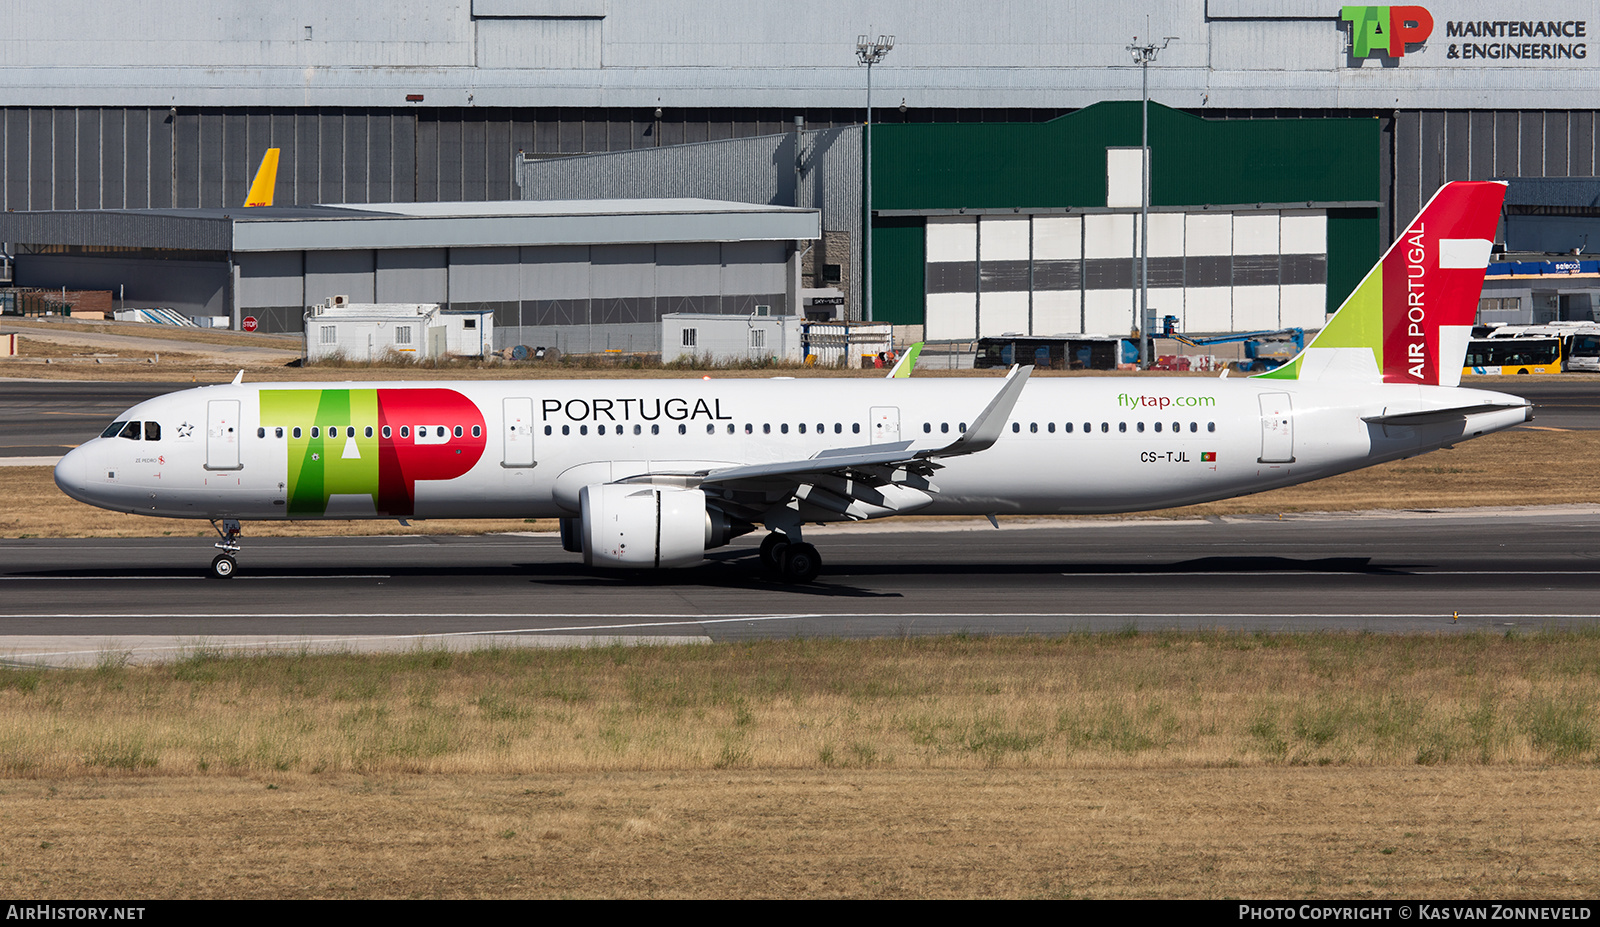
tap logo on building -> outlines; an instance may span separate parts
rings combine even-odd
[[[1407,45],[1419,45],[1425,42],[1433,31],[1434,21],[1428,10],[1420,6],[1344,6],[1341,10],[1341,20],[1350,24],[1352,40],[1352,57],[1362,60],[1376,52],[1397,59],[1405,55]]]

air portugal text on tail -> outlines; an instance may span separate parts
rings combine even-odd
[[[250,384],[241,381],[168,394],[137,405],[62,459],[54,474],[61,489],[80,501],[123,512],[211,519],[222,536],[212,575],[233,575],[243,520],[350,518],[559,518],[564,546],[593,567],[643,569],[695,566],[709,550],[763,527],[767,533],[754,559],[782,581],[810,582],[822,569],[819,551],[803,539],[804,526],[908,514],[971,516],[1115,513],[1188,505],[1286,486],[1421,453],[1520,424],[1530,417],[1525,399],[1457,385],[1504,187],[1496,183],[1451,183],[1433,198],[1313,341],[1285,367],[1253,378],[1030,378],[1032,367],[1014,367],[1003,380],[908,377],[909,361],[884,379],[711,379]]]
[[[1368,351],[1384,383],[1457,386],[1470,335],[1506,187],[1502,182],[1454,182],[1440,189],[1367,275],[1311,345],[1303,359],[1309,362],[1328,349],[1357,350],[1360,362]],[[1301,372],[1298,364],[1277,376],[1293,377]]]

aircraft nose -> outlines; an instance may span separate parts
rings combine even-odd
[[[88,495],[89,452],[81,446],[70,451],[59,461],[54,469],[54,481],[61,490],[73,499],[83,502],[89,502]]]

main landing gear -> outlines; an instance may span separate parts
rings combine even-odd
[[[774,531],[765,538],[760,547],[760,560],[765,569],[786,582],[799,583],[810,583],[819,575],[822,561],[819,553],[814,546],[801,542],[791,543],[787,535]]]
[[[228,579],[233,577],[237,569],[237,562],[235,556],[241,549],[238,539],[243,531],[238,519],[223,519],[220,528],[215,518],[210,521],[222,540],[213,546],[223,552],[215,557],[211,564],[209,576],[220,579]]]

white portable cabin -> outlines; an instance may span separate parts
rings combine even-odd
[[[311,363],[337,356],[359,361],[379,360],[388,352],[415,359],[433,357],[443,353],[445,340],[439,304],[349,303],[346,297],[334,296],[326,303],[314,307],[305,315],[305,356]],[[430,329],[439,329],[439,333],[430,339]]]
[[[436,325],[444,329],[444,351],[451,355],[462,357],[483,357],[494,351],[494,311],[487,309],[450,309],[441,311]]]
[[[699,313],[663,313],[662,318],[662,361],[672,362],[681,358],[705,358],[714,363],[724,363],[772,359],[787,361],[801,361],[800,317],[794,316],[750,315],[730,315]]]

